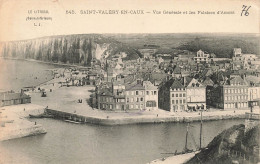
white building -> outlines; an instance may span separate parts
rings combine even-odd
[[[196,57],[194,57],[194,61],[197,63],[204,62],[209,63],[210,59],[210,54],[207,54],[205,53],[201,50],[200,49],[197,53]]]
[[[202,108],[206,109],[206,87],[201,83],[197,80],[193,78],[189,83],[186,89],[187,89],[187,106],[190,107],[197,109],[198,108]]]
[[[248,89],[248,101],[250,101],[259,100],[260,98],[260,86],[250,86]]]
[[[149,110],[154,110],[158,109],[158,87],[153,85],[150,81],[143,81],[143,85],[145,88],[145,108]]]
[[[181,83],[182,82],[180,82],[176,79],[171,86],[170,91],[170,111],[172,112],[176,112],[183,111],[187,110],[186,91],[185,85],[184,87]]]

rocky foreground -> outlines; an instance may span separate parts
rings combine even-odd
[[[241,124],[240,125],[236,125],[224,131],[217,136],[208,144],[207,149],[203,150],[188,161],[184,164],[195,164],[199,163],[208,164],[220,163],[222,164],[239,163],[243,163],[247,164],[252,163],[259,163],[259,135],[260,127],[259,122],[253,122],[257,124],[256,126],[248,126],[248,123],[246,123],[246,126]]]
[[[253,121],[246,120],[244,126],[243,124],[237,125],[225,130],[218,135],[209,143],[207,147],[199,152],[188,153],[169,157],[168,158],[158,159],[151,162],[148,164],[172,164],[170,163],[179,164],[199,164],[197,163],[206,164],[229,164],[233,163],[250,164],[259,163],[259,147],[260,141],[259,139],[260,125],[258,120]]]

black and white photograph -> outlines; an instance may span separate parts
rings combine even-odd
[[[74,3],[67,0],[2,0],[0,6],[0,164],[106,164],[260,164],[259,144],[260,116],[260,10],[259,2],[253,0],[245,1],[212,0],[205,2],[199,0],[195,2],[172,0],[162,2],[127,0],[123,2],[118,0],[106,1],[81,0]]]

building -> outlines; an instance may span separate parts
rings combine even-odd
[[[260,99],[260,88],[259,84],[257,85],[249,85],[248,92],[248,101],[254,102],[254,106],[259,106],[260,104],[259,105]]]
[[[125,88],[126,104],[126,109],[129,110],[136,110],[145,109],[145,87],[143,86],[142,85],[140,80],[136,80],[138,81],[131,84],[126,84]]]
[[[197,51],[196,57],[194,57],[194,61],[197,63],[206,62],[204,63],[209,63],[210,61],[210,54],[207,54],[202,51],[202,50],[198,50],[200,51]]]
[[[186,89],[184,85],[182,85],[180,81],[176,79],[175,79],[170,88],[170,110],[171,112],[186,111],[187,109],[186,93]]]
[[[31,103],[31,98],[30,96],[25,94],[23,90],[22,89],[20,93],[16,93],[12,91],[6,92],[4,92],[0,93],[0,107],[5,106],[16,105],[20,104],[24,104]]]
[[[187,80],[187,88],[186,86],[187,94],[187,105],[188,109],[196,110],[199,109],[206,109],[206,86],[205,86],[200,82],[197,79],[193,78],[189,83]]]
[[[202,109],[206,109],[206,86],[205,86],[196,79],[188,77],[183,77],[181,78],[173,78],[166,81],[161,84],[159,88],[159,93],[158,97],[159,101],[159,108],[170,111],[174,112],[181,111],[193,110]]]
[[[173,69],[172,76],[176,78],[180,78],[182,75],[181,71],[182,71],[180,67],[178,66],[177,66]]]
[[[253,102],[253,105],[256,106],[260,106],[260,83],[259,81],[257,82],[249,80],[251,79],[250,77],[245,79],[247,80],[249,86],[248,89],[248,100],[249,102]]]
[[[116,81],[112,83],[113,95],[114,95],[115,103],[115,110],[125,110],[126,103],[125,98],[126,98],[125,95],[125,86],[123,82],[123,80],[121,81]]]
[[[233,51],[233,57],[240,57],[242,55],[242,51],[241,48],[234,48]]]
[[[163,81],[162,82],[159,86],[158,100],[158,104],[159,108],[164,110],[171,111],[171,105],[170,100],[171,102],[170,95],[170,88],[172,84],[174,81],[174,79],[172,78],[170,79],[166,79]]]
[[[113,110],[115,106],[115,101],[111,88],[100,88],[102,89],[98,89],[97,96],[97,105],[98,109],[107,110]]]
[[[145,110],[143,109],[153,110],[158,109],[158,87],[153,85],[150,81],[143,81],[139,79],[129,82],[129,79],[126,83],[124,80],[126,79],[117,79],[116,81],[103,83],[96,87],[96,98],[97,102],[96,102],[98,109],[109,110]]]
[[[242,69],[252,69],[252,65],[255,65],[255,61],[257,61],[258,57],[254,54],[243,54],[241,48],[234,48],[233,53],[232,61],[233,65],[233,69],[237,70]]]
[[[205,76],[205,79],[203,81],[203,85],[206,86],[206,105],[211,105],[212,104],[211,99],[212,90],[214,89],[214,82],[207,76]]]
[[[153,56],[151,55],[154,55],[157,51],[159,47],[154,45],[148,45],[144,48],[138,49],[138,50],[143,56],[143,58],[149,58]]]
[[[239,76],[231,76],[231,77],[225,80],[224,84],[221,84],[214,88],[213,93],[211,98],[212,100],[213,106],[218,108],[225,109],[236,109],[247,108],[248,106],[248,85],[246,81]]]
[[[234,48],[233,53],[233,55],[232,60],[235,61],[245,61],[243,62],[255,61],[257,58],[258,57],[254,54],[243,54],[241,48]]]
[[[158,109],[158,87],[153,85],[150,81],[143,81],[143,85],[145,89],[145,109],[150,110],[154,110]]]

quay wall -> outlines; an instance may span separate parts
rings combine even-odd
[[[142,117],[138,116],[134,117],[121,117],[123,118],[115,117],[116,118],[109,117],[107,118],[95,117],[80,115],[78,114],[65,112],[51,109],[47,109],[47,112],[51,114],[56,118],[75,121],[78,122],[85,123],[89,123],[103,125],[118,125],[133,124],[154,123],[181,122],[193,122],[200,121],[201,117],[199,115],[197,116],[163,116],[155,117],[157,116],[147,117]],[[244,119],[246,118],[246,114],[234,114],[230,115],[226,114],[226,115],[203,116],[203,121],[204,121],[224,120],[229,119]]]

